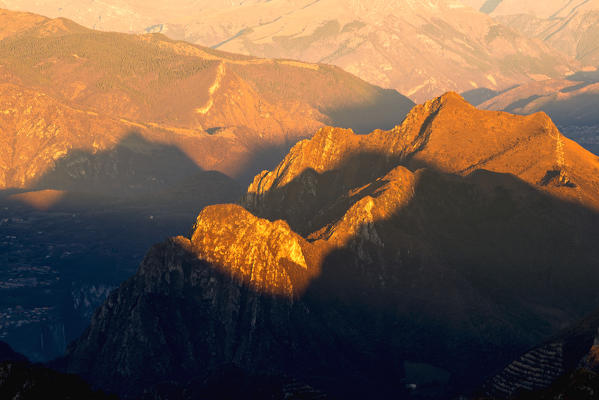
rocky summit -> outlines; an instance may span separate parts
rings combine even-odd
[[[340,128],[321,128],[311,139],[298,142],[275,169],[258,174],[239,205],[213,205],[201,211],[189,237],[175,237],[151,248],[135,275],[116,289],[96,312],[87,331],[71,345],[63,364],[66,371],[79,373],[102,388],[131,397],[168,382],[179,387],[203,386],[231,364],[246,374],[291,379],[338,398],[383,398],[408,396],[407,388],[441,397],[468,392],[517,355],[599,305],[597,296],[599,249],[599,159],[562,135],[545,113],[517,116],[502,112],[477,110],[453,92],[413,108],[402,124],[389,131],[378,130],[363,136]],[[434,371],[425,383],[417,377],[420,370]]]

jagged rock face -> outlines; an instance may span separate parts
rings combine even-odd
[[[300,236],[292,231],[286,222],[280,220],[273,222],[257,218],[241,207],[232,205],[206,207],[198,217],[193,229],[191,240],[198,257],[215,266],[219,266],[253,290],[259,292],[285,296],[291,298],[298,296],[305,285],[306,277],[314,274],[313,267],[308,265],[307,259],[312,251],[309,244]],[[278,265],[278,269],[271,268],[272,265]]]
[[[523,117],[477,110],[452,93],[415,108],[398,128],[359,136],[343,129],[323,128],[310,140],[298,143],[275,170],[262,172],[254,180],[240,206],[222,205],[206,208],[199,216],[190,239],[179,238],[153,248],[137,273],[100,308],[86,334],[71,347],[67,360],[70,370],[83,373],[101,384],[116,387],[129,379],[142,383],[152,382],[175,368],[174,357],[179,354],[187,371],[202,371],[231,361],[251,370],[279,371],[346,397],[403,395],[398,386],[384,386],[403,377],[403,360],[426,363],[451,372],[454,390],[467,388],[526,348],[588,310],[599,279],[595,266],[599,259],[597,214],[599,160],[561,135],[545,114]],[[544,181],[548,171],[557,170],[559,179]],[[170,307],[180,311],[161,318]]]
[[[81,339],[70,348],[67,363],[69,371],[78,372],[101,387],[133,396],[160,383],[173,381],[184,384],[193,379],[199,379],[233,363],[252,373],[287,374],[319,381],[320,377],[331,379],[366,374],[370,365],[360,365],[367,357],[349,347],[343,334],[345,326],[330,325],[311,315],[305,302],[299,300],[308,273],[301,264],[301,250],[309,260],[309,245],[280,221],[272,223],[255,217],[239,207],[230,205],[224,210],[207,208],[199,217],[192,240],[180,236],[151,249],[136,275],[111,294],[105,304],[96,312],[91,325]],[[241,231],[243,239],[256,244],[256,249],[246,254],[243,241],[220,242],[230,248],[230,255],[222,255],[219,240],[234,229]],[[219,232],[207,242],[200,237],[203,229],[217,222],[222,225]],[[337,372],[338,363],[351,364],[351,371]],[[229,271],[223,270],[230,265],[218,265],[225,261],[231,262]],[[205,259],[217,260],[215,265],[208,264]],[[291,243],[279,241],[284,237],[291,238]],[[381,352],[371,343],[370,350]],[[286,388],[291,393],[300,389]],[[259,253],[265,258],[255,258]]]
[[[389,132],[377,131],[365,136],[358,136],[346,130],[327,128],[320,130],[312,140],[299,142],[275,170],[258,174],[248,189],[244,205],[259,215],[263,213],[270,218],[284,218],[289,221],[295,219],[287,213],[304,214],[315,205],[308,199],[336,199],[352,184],[368,182],[400,162],[414,169],[425,167],[448,173],[466,176],[477,170],[487,170],[499,173],[509,173],[532,185],[542,181],[549,170],[562,170],[578,182],[579,190],[560,190],[554,186],[544,188],[554,195],[574,200],[580,200],[595,209],[599,204],[595,196],[598,186],[599,160],[562,136],[546,114],[540,113],[524,117],[503,113],[478,110],[467,103],[456,94],[450,93],[444,96],[415,107],[401,125]],[[325,194],[315,193],[319,183],[324,188]],[[327,191],[336,191],[327,197]],[[530,156],[534,149],[536,157]],[[330,181],[323,182],[331,175]]]

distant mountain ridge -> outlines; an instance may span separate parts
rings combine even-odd
[[[475,109],[453,92],[414,108],[402,124],[392,130],[360,135],[339,128],[323,128],[311,139],[297,143],[277,168],[257,174],[241,204],[208,206],[200,213],[189,237],[175,237],[151,248],[136,275],[122,285],[95,314],[86,333],[70,346],[65,362],[66,370],[79,373],[101,386],[130,396],[158,382],[175,379],[180,386],[232,363],[243,370],[292,377],[330,395],[346,398],[407,397],[403,386],[414,363],[426,365],[451,377],[432,386],[439,396],[454,395],[466,390],[518,353],[586,312],[599,279],[596,272],[599,198],[599,159],[562,135],[543,113],[525,117]]]
[[[361,130],[390,126],[411,108],[412,102],[394,91],[377,88],[334,67],[283,60],[267,60],[229,54],[170,40],[160,35],[130,35],[92,31],[65,19],[52,20],[31,14],[0,11],[0,56],[0,79],[3,107],[0,122],[5,132],[3,150],[0,154],[0,187],[27,187],[33,184],[59,160],[78,150],[92,154],[113,148],[129,134],[138,134],[150,142],[177,147],[202,169],[219,171],[242,180],[274,162],[289,146],[325,124],[335,123]],[[86,163],[73,159],[71,175],[86,173],[75,169]],[[143,152],[149,149],[132,148],[134,152]],[[27,130],[29,135],[20,135],[21,130]]]
[[[231,2],[179,1],[166,9],[158,2],[86,1],[86,7],[57,1],[47,2],[13,1],[5,0],[6,7],[23,10],[35,10],[50,16],[65,16],[88,26],[103,30],[164,33],[168,36],[228,51],[262,57],[289,58],[337,65],[371,83],[398,90],[416,101],[422,102],[449,90],[462,91],[480,87],[502,90],[515,84],[548,77],[558,78],[579,68],[579,64],[537,40],[532,40],[456,0],[414,1],[410,0],[392,1],[294,0]]]

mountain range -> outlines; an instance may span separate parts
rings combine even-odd
[[[592,0],[558,0],[545,2],[500,0],[467,0],[465,3],[490,15],[495,21],[512,28],[528,37],[542,40],[548,45],[576,59],[586,66],[576,73],[559,78],[527,83],[523,82],[509,89],[499,91],[484,89],[470,91],[464,95],[480,107],[488,109],[502,110],[524,114],[540,111],[546,111],[566,135],[576,140],[595,153],[599,153],[599,122],[596,117],[597,92],[599,57],[599,2]]]
[[[126,2],[118,0],[80,2],[3,0],[5,7],[23,10],[36,10],[49,16],[70,18],[91,28],[129,32],[161,32],[175,39],[181,39],[223,50],[263,57],[287,58],[337,65],[369,82],[383,87],[396,89],[420,103],[448,90],[464,91],[481,87],[499,90],[527,81],[561,77],[580,68],[579,63],[545,45],[541,40],[530,38],[455,0],[414,1],[410,0],[392,1],[290,0],[226,2],[180,1],[165,7],[155,2]]]
[[[172,238],[151,248],[135,275],[119,287],[96,312],[87,331],[71,345],[62,364],[66,371],[77,373],[102,388],[133,397],[151,386],[202,387],[200,377],[219,375],[231,364],[243,372],[296,380],[332,396],[347,398],[407,396],[405,386],[441,397],[469,391],[504,363],[599,305],[596,294],[598,249],[599,159],[563,136],[543,112],[526,117],[475,109],[454,92],[413,108],[402,124],[389,131],[378,130],[364,136],[339,128],[322,128],[312,139],[299,142],[276,168],[257,175],[240,204],[213,205],[201,211],[190,235]]]

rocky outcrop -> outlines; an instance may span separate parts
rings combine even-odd
[[[191,239],[178,237],[156,246],[148,253],[137,274],[109,296],[106,302],[96,313],[89,328],[79,340],[70,347],[66,370],[80,373],[101,387],[129,396],[134,396],[172,381],[192,390],[199,376],[199,390],[208,390],[202,377],[218,374],[229,365],[236,365],[243,373],[271,375],[277,381],[287,382],[281,387],[282,393],[313,393],[316,399],[323,394],[301,382],[316,382],[328,389],[332,386],[339,393],[341,382],[359,371],[366,373],[368,365],[360,365],[366,356],[348,347],[345,327],[322,321],[320,313],[314,313],[300,297],[313,271],[312,251],[309,244],[280,221],[274,223],[256,218],[238,206],[206,208],[200,215]],[[347,362],[351,370],[337,371],[338,362]],[[231,382],[219,381],[215,386],[224,390]],[[216,228],[214,237],[208,237],[207,227]],[[350,384],[360,394],[366,389]],[[383,384],[382,391],[389,390],[389,384]],[[231,233],[241,233],[239,241]]]
[[[272,172],[264,171],[255,177],[243,203],[249,210],[269,218],[283,218],[291,223],[299,218],[291,214],[306,215],[305,210],[326,207],[322,202],[335,202],[353,185],[366,184],[386,173],[397,164],[402,164],[412,170],[425,167],[445,173],[467,176],[478,170],[508,173],[535,187],[549,172],[557,168],[569,177],[568,182],[574,186],[578,180],[581,190],[561,190],[555,187],[546,188],[552,195],[573,200],[582,199],[585,205],[595,208],[599,207],[599,202],[591,195],[597,191],[599,163],[596,158],[562,135],[545,113],[539,113],[524,117],[503,113],[478,110],[454,93],[449,93],[416,107],[408,114],[403,123],[390,131],[376,131],[368,135],[356,135],[349,131],[333,128],[322,128],[310,141],[302,141],[292,148],[286,158]],[[532,157],[534,151],[538,156]]]
[[[100,385],[131,394],[168,376],[182,382],[232,363],[245,370],[289,376],[327,393],[346,398],[403,396],[404,388],[390,383],[402,380],[404,360],[425,364],[450,373],[452,383],[440,397],[473,387],[484,376],[509,361],[509,355],[523,351],[557,330],[558,326],[587,311],[599,280],[595,262],[599,258],[596,204],[599,193],[597,158],[563,137],[544,113],[526,117],[476,110],[453,92],[415,108],[398,128],[361,135],[343,129],[323,128],[310,140],[299,142],[276,169],[258,174],[240,205],[216,205],[202,210],[188,239],[180,236],[152,248],[135,276],[114,292],[94,316],[88,331],[71,346],[66,360],[68,370],[85,374]],[[509,372],[529,371],[528,364],[544,360],[559,371],[560,353],[552,347],[524,359]],[[538,182],[555,166],[567,172],[571,185],[542,185]]]
[[[219,205],[205,208],[198,217],[193,229],[191,242],[198,257],[213,265],[224,269],[225,273],[230,274],[238,279],[244,285],[258,292],[284,296],[290,298],[298,297],[305,287],[308,278],[315,273],[312,265],[307,264],[312,252],[311,245],[299,235],[293,232],[287,223],[280,220],[273,222],[258,218],[239,206],[233,205]],[[273,269],[273,264],[280,268]]]

